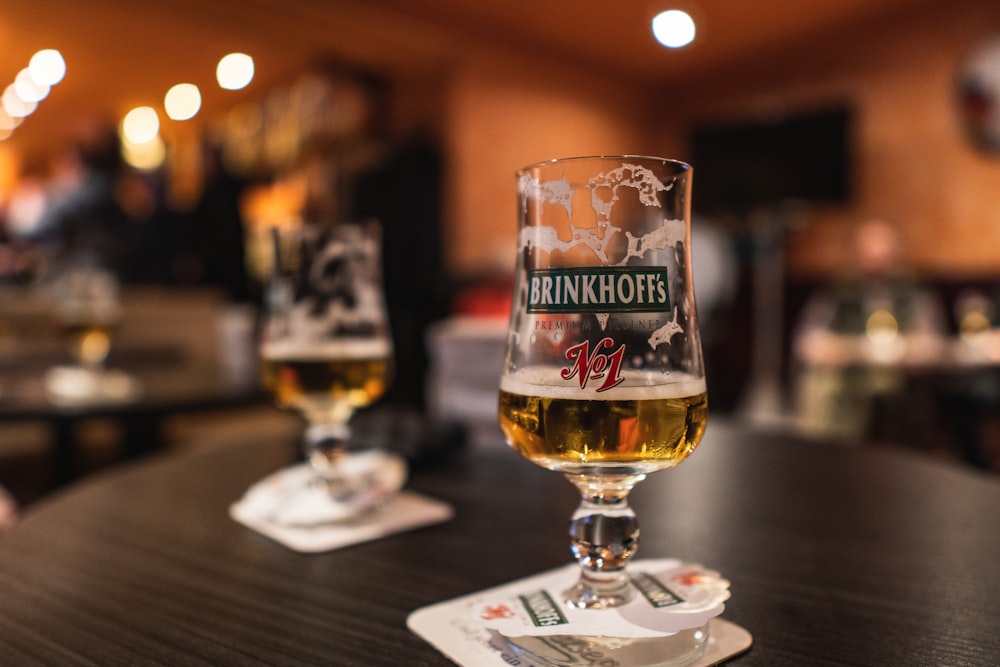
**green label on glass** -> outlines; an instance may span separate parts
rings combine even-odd
[[[589,267],[585,268],[558,268],[528,270],[528,313],[601,313],[671,311],[668,270],[662,267]]]
[[[544,627],[567,624],[567,620],[549,594],[544,589],[539,591],[518,597],[520,601],[530,616],[532,621],[536,627]]]

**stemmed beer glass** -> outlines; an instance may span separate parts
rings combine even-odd
[[[78,366],[95,374],[100,374],[111,349],[112,338],[121,316],[121,308],[118,282],[111,273],[96,267],[76,266],[60,275],[54,288],[54,314],[56,324],[74,361]]]
[[[350,420],[357,409],[365,407],[384,394],[393,373],[391,337],[382,289],[379,226],[374,223],[345,223],[328,226],[306,224],[273,229],[274,267],[267,285],[260,351],[263,383],[272,392],[279,406],[299,412],[307,423],[304,438],[306,456],[316,474],[316,479],[326,484],[333,497],[352,493],[364,479],[353,479],[341,467],[351,439]]]
[[[121,371],[107,368],[106,362],[122,318],[122,304],[118,279],[109,271],[90,261],[79,260],[61,267],[50,287],[53,322],[72,359],[72,365],[59,365],[48,370],[44,379],[45,389],[50,399],[58,402],[121,401],[133,399],[139,391],[138,381]]]
[[[675,466],[692,453],[703,435],[707,417],[706,385],[693,290],[690,245],[691,168],[683,163],[659,158],[626,156],[559,159],[529,166],[518,172],[519,220],[517,267],[503,373],[500,384],[499,422],[509,444],[521,455],[539,465],[564,474],[579,490],[582,499],[569,527],[571,550],[582,569],[578,582],[563,594],[566,605],[579,609],[606,610],[627,604],[635,597],[626,566],[636,550],[639,534],[637,519],[627,502],[630,490],[649,473]],[[665,665],[673,648],[662,654]]]

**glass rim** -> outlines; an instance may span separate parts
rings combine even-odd
[[[692,165],[682,160],[657,156],[637,154],[594,154],[595,155],[561,157],[531,163],[518,169],[516,173],[520,175],[545,166],[578,162],[605,160],[630,160],[653,161],[672,165],[679,168],[683,172],[693,171]]]

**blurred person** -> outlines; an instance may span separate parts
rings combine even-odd
[[[21,174],[10,195],[3,217],[0,235],[0,276],[4,281],[29,283],[44,276],[48,257],[48,253],[34,239],[47,205],[46,182],[42,175],[32,169]]]
[[[385,402],[422,409],[426,406],[425,383],[430,364],[426,341],[428,327],[448,314],[451,295],[445,270],[441,199],[444,164],[439,145],[429,133],[417,132],[393,143],[381,162],[359,175],[352,187],[351,217],[360,220],[371,218],[380,221],[383,229],[383,266],[386,297],[396,354],[396,378],[385,396]]]
[[[128,215],[117,200],[117,189],[123,168],[117,132],[114,127],[101,125],[93,128],[78,139],[56,162],[46,197],[45,208],[27,235],[28,239],[42,248],[54,265],[84,263],[98,266],[112,273],[120,280],[128,279],[134,267],[136,244],[136,231]]]
[[[118,188],[119,200],[136,227],[137,255],[133,279],[137,284],[172,285],[177,282],[174,271],[178,256],[187,250],[183,247],[185,231],[181,223],[182,215],[169,204],[168,191],[169,173],[163,167],[152,171],[134,171],[124,174]]]
[[[248,184],[226,166],[221,147],[206,143],[202,150],[203,185],[201,194],[194,206],[183,218],[181,235],[171,269],[175,281],[182,284],[216,287],[222,289],[230,302],[250,302],[253,298],[246,262],[245,230],[241,207],[241,199]]]
[[[41,253],[31,244],[17,238],[0,233],[0,282],[16,284],[30,284],[41,278],[45,271],[45,260]]]
[[[958,343],[955,356],[961,372],[949,374],[938,388],[938,396],[959,453],[966,463],[982,469],[1000,471],[999,440],[988,436],[987,425],[991,417],[994,422],[1000,413],[1000,286],[995,286],[992,291],[985,289],[970,289],[959,294],[955,300],[954,307],[958,333]]]
[[[796,420],[803,431],[812,435],[858,441],[870,435],[873,408],[877,401],[900,394],[904,390],[905,368],[925,366],[938,360],[944,352],[945,317],[940,302],[915,280],[905,265],[899,229],[884,220],[872,219],[858,225],[852,236],[852,254],[855,264],[849,273],[817,291],[807,302],[793,335],[792,349],[797,375],[794,379]]]

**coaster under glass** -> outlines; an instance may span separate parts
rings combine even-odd
[[[708,624],[702,627],[681,631],[670,636],[641,638],[623,638],[596,636],[586,637],[567,635],[505,637],[506,644],[516,653],[537,667],[579,667],[583,665],[591,665],[631,667],[682,667],[693,664],[704,654],[709,640]]]

